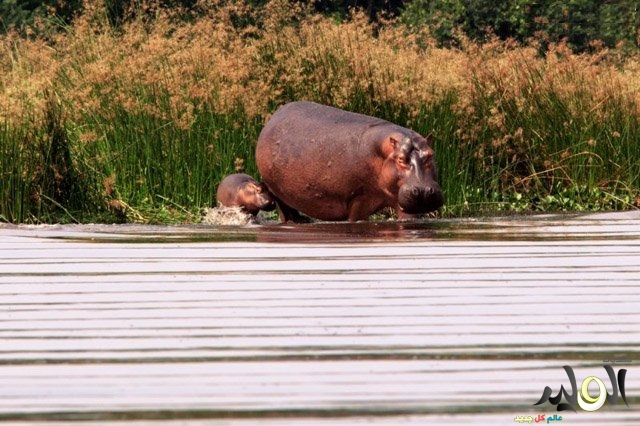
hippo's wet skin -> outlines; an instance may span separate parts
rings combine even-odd
[[[413,131],[380,119],[310,102],[294,102],[282,106],[267,123],[261,133],[256,148],[257,166],[267,187],[277,199],[281,221],[296,220],[296,210],[316,219],[331,221],[347,220],[351,221],[364,220],[383,207],[393,207],[401,218],[410,218],[439,209],[444,203],[442,192],[438,184],[434,153],[430,145],[431,136],[425,138]]]

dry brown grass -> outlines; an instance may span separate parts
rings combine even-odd
[[[622,65],[607,63],[608,53],[603,51],[594,55],[575,55],[565,46],[553,46],[545,57],[539,56],[535,47],[510,46],[497,42],[480,45],[469,44],[460,50],[438,48],[423,42],[424,35],[412,35],[397,23],[387,23],[375,37],[364,15],[355,14],[349,22],[337,24],[330,19],[298,10],[283,0],[272,0],[259,15],[238,2],[231,4],[208,2],[206,15],[192,23],[178,22],[162,12],[152,23],[140,20],[128,23],[116,32],[107,25],[104,10],[89,1],[86,11],[69,30],[50,43],[40,40],[26,40],[11,34],[0,38],[0,111],[15,120],[42,109],[45,89],[51,88],[71,106],[76,121],[84,114],[109,114],[117,106],[131,112],[149,112],[174,121],[186,130],[193,119],[194,109],[204,105],[214,111],[225,112],[240,105],[251,115],[265,115],[276,105],[292,98],[306,98],[341,106],[346,105],[357,90],[364,91],[375,101],[406,105],[412,112],[452,91],[458,95],[457,112],[463,115],[474,114],[473,103],[477,97],[514,100],[519,108],[534,108],[526,101],[538,90],[552,91],[567,101],[575,114],[593,112],[597,118],[599,107],[614,96],[640,106],[640,75],[638,58],[626,60]],[[233,23],[236,16],[250,17],[259,25],[239,28]],[[502,127],[497,114],[489,124]]]

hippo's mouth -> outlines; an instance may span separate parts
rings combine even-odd
[[[442,206],[435,203],[427,205],[426,204],[407,206],[409,207],[404,207],[400,206],[400,210],[404,213],[415,215],[424,214],[438,210]]]
[[[409,214],[423,214],[438,210],[444,203],[444,199],[442,193],[439,189],[431,188],[412,188],[412,189],[399,192],[398,203],[402,212]]]
[[[260,197],[260,210],[268,211],[272,211],[276,208],[276,204],[274,200],[270,198],[264,197]]]

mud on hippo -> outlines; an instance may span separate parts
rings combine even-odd
[[[445,201],[438,182],[434,153],[430,145],[431,136],[424,137],[411,130],[380,119],[310,102],[293,102],[280,107],[266,124],[259,137],[256,149],[257,166],[265,184],[276,199],[281,221],[296,220],[298,211],[317,219],[329,221],[352,221],[365,220],[372,214],[384,207],[393,207],[400,218],[411,218],[439,209]]]

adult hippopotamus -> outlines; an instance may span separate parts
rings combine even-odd
[[[380,119],[310,102],[293,102],[280,107],[266,124],[259,137],[256,149],[257,166],[265,184],[277,200],[281,221],[295,220],[296,210],[314,218],[329,221],[347,220],[352,221],[364,220],[383,207],[393,207],[400,218],[410,218],[439,209],[444,201],[437,177],[434,153],[430,146],[431,136],[425,138],[411,130]]]
[[[242,210],[255,216],[261,210],[271,211],[275,209],[275,200],[264,184],[258,183],[252,176],[245,174],[239,173],[230,175],[224,178],[218,187],[216,197],[219,204],[226,207],[240,207]]]

